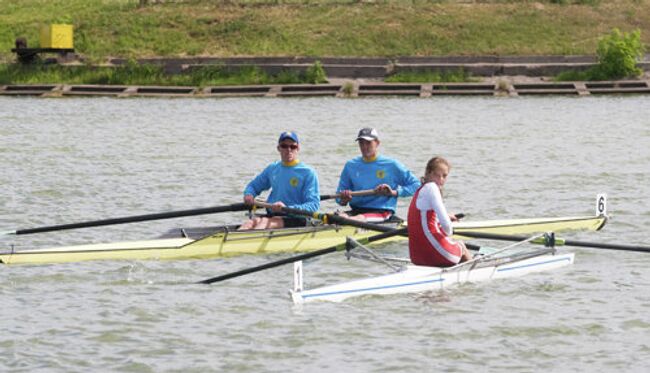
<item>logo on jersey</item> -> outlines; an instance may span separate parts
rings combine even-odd
[[[377,170],[376,173],[376,177],[379,179],[384,179],[386,175],[386,172],[383,170]]]
[[[293,187],[297,187],[299,183],[299,181],[297,177],[293,177],[289,180],[289,184]]]

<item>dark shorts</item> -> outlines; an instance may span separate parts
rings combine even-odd
[[[308,225],[308,221],[307,218],[301,217],[287,216],[283,216],[284,227],[286,228],[299,227],[304,227]]]

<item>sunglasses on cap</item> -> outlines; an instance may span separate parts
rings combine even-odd
[[[294,144],[280,144],[279,147],[283,149],[289,149],[294,150],[298,149],[298,145]]]

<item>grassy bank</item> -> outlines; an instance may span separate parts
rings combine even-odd
[[[218,56],[392,56],[471,55],[533,55],[594,54],[599,37],[615,27],[625,31],[640,29],[644,44],[650,44],[650,0],[575,1],[571,0],[523,1],[488,0],[479,2],[432,0],[373,1],[341,0],[202,0],[170,1],[139,7],[139,0],[0,0],[0,59],[13,60],[10,50],[16,37],[25,36],[30,46],[37,46],[39,25],[67,21],[75,25],[75,46],[78,52],[97,63],[110,56],[130,57],[211,55]]]
[[[256,67],[246,67],[236,70],[226,69],[218,65],[204,66],[178,74],[166,74],[160,66],[131,63],[118,68],[85,66],[67,66],[34,64],[30,65],[10,64],[0,64],[0,84],[38,84],[42,83],[63,84],[136,85],[183,86],[196,86],[200,87],[224,85],[238,85],[323,83],[327,81],[321,65],[315,64],[302,74],[289,71],[283,71],[276,75],[267,74]]]

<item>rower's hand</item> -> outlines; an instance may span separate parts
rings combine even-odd
[[[351,190],[343,190],[339,192],[339,194],[340,204],[344,206],[348,204],[351,201],[352,197]]]
[[[455,215],[457,214],[449,213],[449,217],[450,221],[455,222],[459,221],[459,218]]]
[[[244,198],[244,203],[248,205],[254,205],[255,199],[256,198],[252,195],[245,195]]]
[[[271,211],[277,213],[282,212],[282,208],[287,206],[282,202],[280,201],[273,203],[270,208],[271,208]]]
[[[388,184],[381,184],[377,186],[374,190],[376,194],[381,195],[393,197],[397,197],[397,192],[391,188]]]

